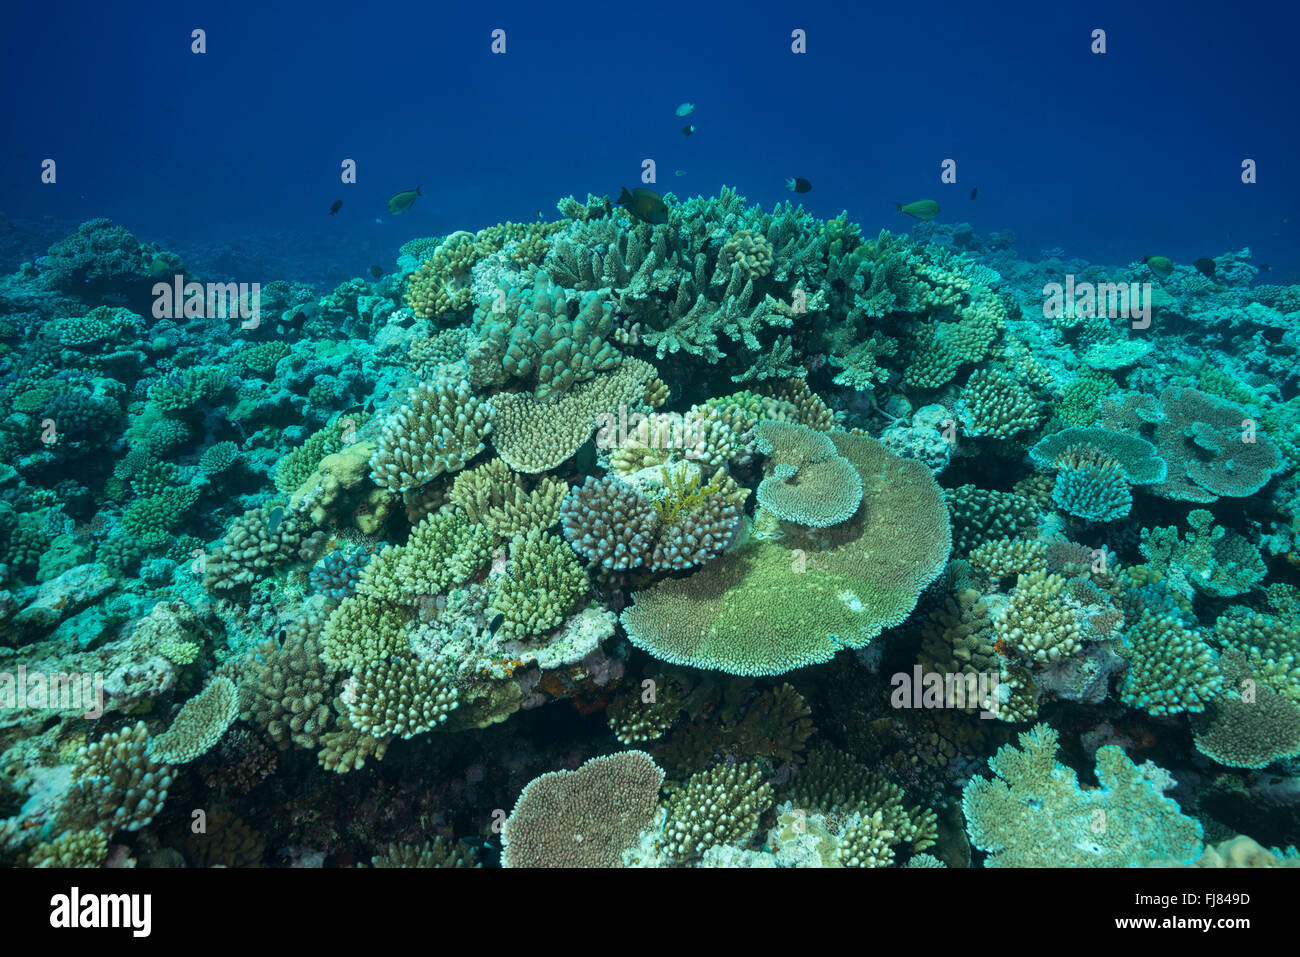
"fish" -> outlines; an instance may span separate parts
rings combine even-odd
[[[805,193],[810,191],[812,187],[810,182],[804,178],[796,177],[794,178],[787,178],[786,184],[786,188],[791,191],[798,193]]]
[[[684,117],[692,113],[695,107],[695,104],[688,102],[684,102],[677,107],[675,112],[678,117]]]
[[[972,188],[969,198],[971,200],[975,200],[977,196],[978,191],[978,187]]]
[[[372,265],[370,268],[370,272],[374,278],[381,278],[384,274],[384,269],[378,265]]]
[[[696,128],[691,124],[687,124],[682,130],[682,135],[688,137],[694,134]]]
[[[341,208],[342,204],[342,200],[335,200],[331,205],[329,211],[329,215],[334,216]]]
[[[668,208],[658,193],[642,188],[635,188],[631,194],[623,187],[617,204],[623,206],[635,218],[645,223],[653,225],[668,223]]]
[[[938,203],[933,200],[921,200],[906,204],[894,203],[898,211],[921,220],[928,221],[938,215],[940,208]]]
[[[1259,269],[1266,272],[1272,269],[1271,264],[1261,264]]]
[[[1194,261],[1193,265],[1201,274],[1210,279],[1215,278],[1216,266],[1214,260],[1202,257]]]
[[[1153,273],[1162,278],[1168,277],[1173,272],[1173,263],[1168,257],[1160,256],[1144,256],[1142,262],[1147,265]]]
[[[674,171],[674,175],[679,177],[686,175],[686,171],[679,169]]]
[[[504,618],[504,613],[497,613],[491,621],[489,625],[489,636],[495,635],[495,634],[503,622]]]
[[[387,209],[390,214],[399,214],[407,212],[417,197],[422,195],[422,187],[418,186],[415,190],[411,190],[400,192],[391,198],[387,204]]]

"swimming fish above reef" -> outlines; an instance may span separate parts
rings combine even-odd
[[[371,265],[369,268],[373,277],[378,278],[382,277],[384,274],[384,269],[378,265]]]
[[[678,117],[684,117],[690,114],[695,109],[695,104],[688,102],[684,102],[676,108],[675,112]]]
[[[978,187],[972,188],[969,198],[971,200],[975,200],[978,192]]]
[[[798,193],[805,193],[811,190],[811,184],[808,180],[798,177],[793,178],[787,178],[786,184],[786,188],[791,191]]]
[[[691,123],[682,128],[682,135],[687,137],[692,136],[696,129]]]
[[[387,204],[387,209],[390,214],[399,214],[404,213],[409,210],[417,196],[422,196],[422,187],[418,187],[414,190],[400,192],[391,198]]]
[[[497,613],[489,624],[489,635],[495,635],[495,634],[503,622],[504,618],[504,613]]]
[[[334,216],[341,208],[342,204],[342,200],[335,200],[331,205],[329,211],[329,215]]]
[[[625,207],[633,217],[648,224],[655,225],[668,223],[668,208],[658,193],[642,188],[635,188],[630,195],[624,186],[618,201],[618,205]]]
[[[674,172],[674,176],[682,176],[686,175],[686,171],[679,169]]]
[[[1215,278],[1216,265],[1213,259],[1203,257],[1198,259],[1193,262],[1193,266],[1204,276],[1211,279]]]
[[[1147,265],[1158,276],[1162,278],[1168,277],[1173,272],[1173,263],[1168,257],[1162,256],[1144,256],[1142,262]]]
[[[940,208],[938,203],[933,200],[921,200],[906,204],[894,203],[898,211],[922,220],[928,221],[939,214]]]

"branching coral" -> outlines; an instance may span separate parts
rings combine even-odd
[[[1176,802],[1164,797],[1148,777],[1117,746],[1104,746],[1097,751],[1097,776],[1101,788],[1083,791],[1074,771],[1055,760],[1059,737],[1055,729],[1042,723],[1019,735],[1020,750],[1005,744],[988,763],[996,779],[974,778],[963,789],[962,806],[971,843],[988,854],[988,867],[1134,867],[1194,861],[1202,850],[1200,823],[1182,814]]]
[[[1203,711],[1207,703],[1221,687],[1222,679],[1216,656],[1197,631],[1184,624],[1180,619],[1146,610],[1125,634],[1123,651],[1129,662],[1129,672],[1121,690],[1121,700],[1155,715]]]

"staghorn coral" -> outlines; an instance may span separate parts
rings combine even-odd
[[[1187,516],[1189,531],[1180,540],[1176,527],[1143,529],[1141,550],[1149,565],[1185,587],[1188,583],[1199,592],[1216,597],[1231,597],[1245,594],[1264,578],[1266,570],[1259,552],[1245,537],[1234,531],[1213,524],[1213,514],[1203,509],[1194,509]]]

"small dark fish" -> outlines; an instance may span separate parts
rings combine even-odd
[[[1259,267],[1261,271],[1268,271],[1272,268],[1270,264],[1261,264]]]
[[[492,620],[489,626],[489,632],[490,636],[495,634],[501,625],[504,619],[504,613],[498,613]]]
[[[657,193],[643,188],[635,188],[630,195],[624,186],[617,204],[626,208],[633,217],[648,224],[655,225],[668,223],[668,210],[666,205]]]
[[[1207,278],[1212,279],[1215,277],[1216,265],[1212,259],[1203,257],[1196,260],[1192,263],[1195,269]]]
[[[374,278],[378,278],[382,277],[385,271],[380,265],[372,265],[370,268],[370,272]]]
[[[329,211],[329,215],[335,215],[341,208],[342,204],[342,200],[335,200],[331,205]]]
[[[798,193],[805,193],[810,191],[812,187],[810,182],[804,178],[796,177],[794,178],[787,178],[786,184],[786,188],[791,191]]]
[[[693,124],[689,124],[682,128],[682,135],[688,137],[694,134],[696,130]]]
[[[536,212],[536,215],[539,220],[543,219],[543,216],[542,211],[539,207]]]
[[[418,196],[422,196],[422,187],[417,186],[416,190],[411,190],[400,192],[391,198],[387,204],[387,209],[390,214],[402,214],[409,210],[414,201]]]
[[[978,191],[978,187],[972,188],[969,198],[971,200],[975,200],[977,196]]]

